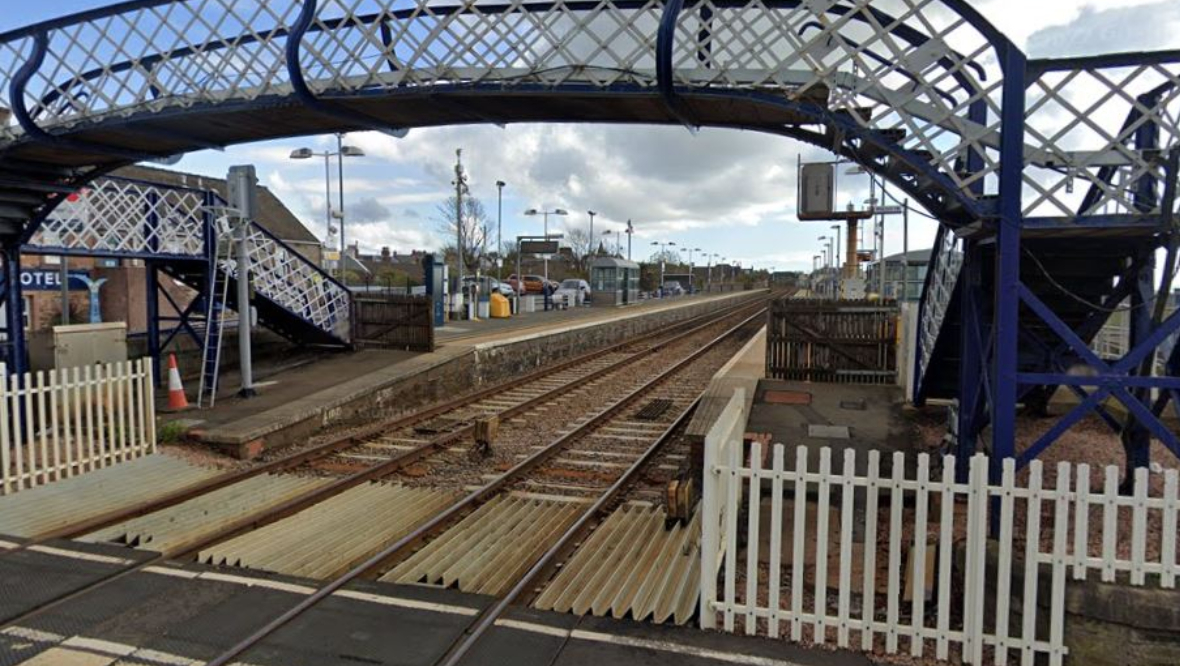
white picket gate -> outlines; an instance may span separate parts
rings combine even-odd
[[[1180,569],[1176,562],[1177,519],[1180,503],[1176,470],[1163,474],[1162,492],[1150,497],[1148,470],[1137,470],[1133,495],[1118,495],[1119,469],[1106,468],[1101,493],[1090,492],[1090,466],[1058,463],[1052,488],[1043,487],[1044,469],[1034,461],[1019,485],[1013,459],[1003,460],[1001,484],[989,485],[987,457],[972,457],[968,484],[955,483],[953,458],[941,459],[941,471],[931,475],[931,457],[920,454],[913,475],[907,475],[905,456],[893,454],[891,472],[884,473],[879,452],[866,453],[864,473],[857,474],[857,453],[848,450],[835,471],[830,450],[820,449],[817,463],[804,446],[794,449],[790,466],[786,446],[774,444],[767,468],[760,443],[743,444],[744,401],[736,395],[706,440],[702,527],[701,624],[714,629],[719,616],[727,632],[742,620],[744,631],[843,647],[896,654],[905,642],[911,655],[948,659],[953,647],[965,663],[1032,664],[1041,654],[1056,666],[1066,657],[1064,629],[1067,576],[1083,581],[1091,569],[1100,571],[1102,581],[1146,585],[1174,588]],[[854,514],[863,516],[863,529],[854,537]],[[829,559],[835,560],[838,578],[829,578]],[[790,545],[790,562],[784,562],[783,544]],[[758,533],[768,523],[769,539]],[[988,538],[995,519],[996,539]],[[808,501],[816,508],[809,520]]]
[[[156,450],[155,413],[152,363],[149,358],[135,361],[8,375],[5,365],[0,364],[0,494],[8,494],[142,456]]]

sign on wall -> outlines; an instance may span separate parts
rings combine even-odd
[[[60,270],[44,269],[22,269],[20,274],[21,288],[26,291],[60,291],[62,286]],[[83,291],[89,288],[84,278],[89,277],[88,271],[69,271],[69,289]],[[4,284],[4,279],[0,275],[0,285]]]

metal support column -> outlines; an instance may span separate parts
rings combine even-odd
[[[981,252],[976,241],[965,241],[964,246],[964,263],[957,287],[960,291],[960,348],[959,397],[956,451],[956,478],[961,482],[966,482],[970,458],[978,451],[978,438],[984,415],[984,399],[987,394],[987,363],[985,343],[987,339],[982,333],[982,309],[986,295],[982,289]]]
[[[1152,313],[1155,297],[1154,279],[1156,265],[1154,255],[1150,255],[1142,262],[1134,283],[1131,295],[1131,309],[1129,313],[1129,349],[1136,349],[1152,334],[1154,326]],[[1129,488],[1133,477],[1132,469],[1149,466],[1151,436],[1147,427],[1133,412],[1128,414],[1122,434],[1122,442],[1126,456],[1126,475],[1124,483]],[[1152,391],[1144,385],[1130,390],[1131,397],[1150,409]],[[1145,377],[1152,373],[1156,353],[1149,353],[1139,368]]]
[[[1009,44],[1001,57],[1004,72],[999,197],[1000,215],[997,227],[995,266],[994,348],[991,382],[991,402],[992,443],[990,477],[993,484],[1000,481],[1003,459],[1015,456],[1016,409],[1017,405],[1020,294],[1021,232],[1023,221],[1023,188],[1027,58],[1020,50]]]
[[[20,245],[16,241],[3,246],[2,257],[4,286],[5,328],[7,339],[4,345],[4,360],[7,365],[9,372],[22,374],[28,370],[23,311],[24,307],[23,292],[20,279]]]
[[[158,266],[154,261],[149,261],[145,263],[146,307],[146,320],[148,353],[153,361],[154,380],[157,386],[162,386],[162,348],[160,342],[159,287]]]

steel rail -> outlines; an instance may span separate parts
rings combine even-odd
[[[171,507],[201,496],[264,474],[286,471],[332,455],[385,432],[408,427],[468,406],[632,346],[666,335],[667,330],[661,329],[535,371],[525,375],[440,404],[407,414],[349,430],[309,449],[290,454],[258,466],[233,472],[193,484],[149,502],[115,510],[54,530],[9,550],[3,554],[18,552],[53,540],[73,538]],[[702,320],[706,321],[688,331],[655,345],[656,349],[673,343],[735,312],[752,306],[748,301],[688,319],[678,325],[692,325]],[[473,431],[474,425],[470,424],[452,432],[456,436],[436,444],[435,449]],[[567,390],[597,376],[588,376],[563,385],[560,389]],[[497,415],[503,418],[520,412],[514,406]],[[651,353],[649,349],[639,352],[622,364]],[[539,398],[552,397],[554,390]],[[614,370],[618,364],[608,367]]]
[[[406,551],[450,524],[459,517],[485,503],[510,484],[514,483],[564,449],[570,443],[580,438],[645,396],[650,390],[679,372],[753,321],[763,317],[765,310],[765,305],[754,313],[617,401],[606,407],[580,426],[558,438],[485,485],[469,494],[392,544],[381,550],[322,587],[226,651],[207,662],[205,666],[226,666],[233,660],[352,581],[382,567]]]
[[[546,580],[552,573],[553,566],[559,557],[568,553],[572,548],[586,533],[594,520],[607,511],[624,492],[632,486],[641,472],[649,465],[656,456],[683,428],[700,403],[699,395],[677,418],[611,486],[586,510],[530,568],[507,593],[498,599],[496,603],[484,609],[467,628],[462,635],[435,664],[443,666],[455,666],[477,644],[480,639],[508,609],[517,600],[536,583]]]
[[[243,517],[207,535],[140,562],[131,565],[109,575],[41,603],[0,623],[0,630],[14,626],[97,590],[137,572],[172,559],[183,559],[196,556],[201,550],[286,518],[358,485],[387,476],[456,440],[475,428],[472,424],[432,439],[411,450],[279,504],[261,513]],[[653,354],[663,348],[687,338],[725,318],[752,308],[765,309],[762,298],[753,303],[743,303],[719,313],[709,313],[705,322],[617,362],[505,410],[501,415],[510,416],[529,410],[574,387],[583,385],[609,373],[624,368],[638,358]],[[589,357],[605,354],[616,345]],[[697,349],[689,358],[694,358],[703,352]],[[634,340],[622,344],[636,344]]]

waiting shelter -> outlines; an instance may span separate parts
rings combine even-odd
[[[637,263],[619,258],[611,257],[599,257],[594,259],[591,268],[591,286],[594,305],[625,305],[638,302],[640,270]]]

